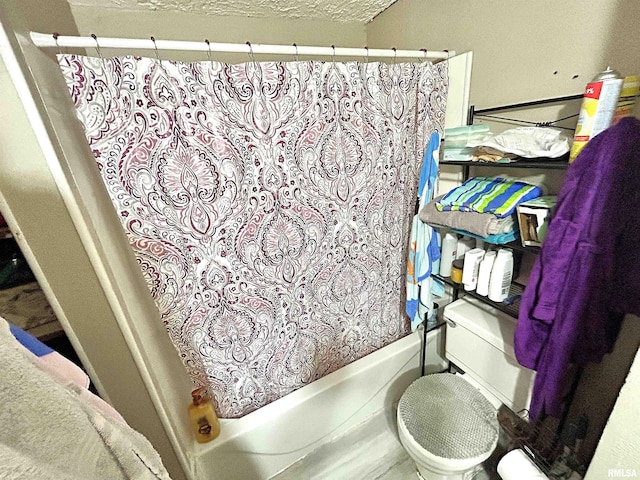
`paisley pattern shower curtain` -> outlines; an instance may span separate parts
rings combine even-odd
[[[395,64],[370,63],[268,62],[232,65],[213,62],[183,63],[128,56],[108,59],[61,55],[58,60],[100,172],[168,332],[196,385],[207,385],[221,417],[239,417],[297,389],[409,333],[403,298],[408,232],[416,198],[417,173],[430,133],[443,130],[447,82],[447,63]]]

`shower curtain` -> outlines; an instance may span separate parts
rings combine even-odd
[[[213,62],[181,63],[129,56],[107,59],[59,54],[59,62],[95,160],[164,323],[195,385],[207,385],[221,417],[236,418],[279,398],[409,333],[403,298],[408,232],[416,198],[417,173],[430,134],[443,131],[447,83],[447,64],[414,63],[256,62],[235,65]]]

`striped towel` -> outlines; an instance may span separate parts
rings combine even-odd
[[[455,211],[487,213],[491,213],[501,218],[511,215],[515,210],[518,204],[543,195],[543,191],[541,187],[518,181],[508,180],[503,178],[483,177],[475,177],[469,179],[460,186],[455,188],[448,193],[435,205],[439,211]]]

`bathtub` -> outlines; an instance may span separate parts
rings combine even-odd
[[[401,339],[239,419],[221,419],[221,436],[207,444],[193,444],[189,450],[188,461],[193,479],[253,480],[270,478],[323,444],[331,441],[376,414],[393,415],[394,405],[409,384],[419,376],[419,363],[421,334],[413,333]],[[429,371],[441,370],[446,366],[443,358],[441,330],[428,334],[427,363]]]

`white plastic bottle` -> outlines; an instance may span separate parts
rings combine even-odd
[[[462,282],[466,291],[472,291],[476,289],[480,264],[485,254],[485,250],[478,248],[474,248],[466,253],[464,257],[463,272]]]
[[[470,250],[475,248],[475,239],[471,237],[467,236],[463,236],[458,240],[457,247],[457,254],[456,259],[462,259],[466,253]]]
[[[489,284],[492,268],[496,258],[496,251],[488,251],[485,255],[480,264],[477,284],[476,293],[483,296],[487,296],[489,289]]]
[[[491,272],[489,284],[488,298],[495,302],[502,302],[508,295],[511,283],[513,272],[513,255],[511,250],[507,249],[500,249],[498,252]]]
[[[451,263],[456,259],[458,239],[457,235],[450,231],[446,231],[442,238],[442,245],[440,265],[440,275],[444,277],[449,277],[451,274]]]

